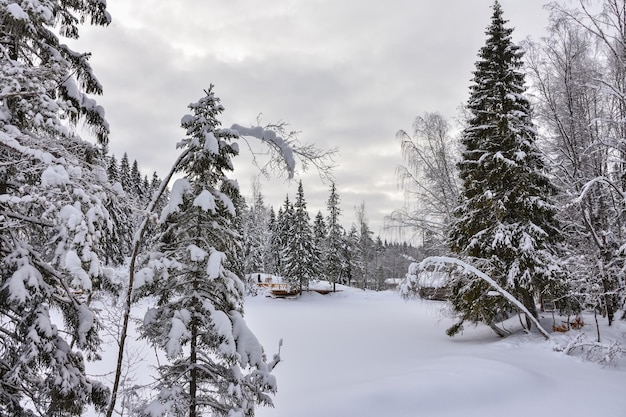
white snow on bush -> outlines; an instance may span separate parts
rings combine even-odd
[[[189,252],[191,261],[195,262],[199,262],[204,260],[207,256],[207,252],[204,250],[193,244],[192,244],[187,247],[187,249]]]
[[[170,197],[167,205],[163,209],[161,215],[160,221],[164,222],[168,215],[179,211],[180,206],[183,202],[183,195],[191,190],[191,186],[188,180],[184,179],[177,179],[172,186],[170,193]]]
[[[213,154],[219,154],[219,144],[217,139],[214,135],[213,132],[208,132],[205,134],[205,138],[204,149],[207,150]]]
[[[76,202],[75,204],[76,206],[71,205],[67,205],[62,208],[59,212],[59,217],[63,222],[69,229],[73,230],[79,225],[83,222],[83,215],[80,209],[80,203]]]
[[[69,250],[66,254],[65,259],[65,267],[72,275],[76,279],[71,282],[76,288],[80,288],[89,291],[91,290],[91,280],[89,276],[82,266],[82,262],[77,253],[73,250]]]
[[[189,312],[186,310],[180,310],[175,312],[174,316],[171,321],[171,325],[164,348],[169,358],[174,358],[180,354],[182,349],[181,339],[190,337],[190,333],[187,328],[187,324],[189,321]]]
[[[45,187],[46,186],[55,186],[68,184],[70,181],[69,175],[65,169],[62,165],[49,165],[43,172],[41,176],[41,185]]]
[[[29,20],[29,16],[28,15],[18,4],[14,3],[11,3],[6,6],[6,11],[10,14],[13,19],[18,20],[28,21]]]
[[[9,299],[19,301],[21,304],[30,298],[30,292],[26,287],[26,286],[37,289],[39,288],[39,283],[42,279],[41,275],[37,269],[27,262],[21,262],[22,264],[11,276],[5,285],[9,293]]]
[[[193,205],[199,207],[205,211],[210,211],[214,214],[216,209],[216,204],[214,196],[208,190],[204,190],[193,200]]]
[[[150,267],[146,267],[136,272],[135,277],[133,284],[133,289],[137,289],[147,284],[151,284],[154,279],[154,270]]]
[[[220,192],[219,195],[220,200],[224,205],[228,211],[232,216],[236,216],[236,210],[234,205],[231,199],[225,194]]]
[[[263,349],[257,338],[247,325],[244,319],[239,312],[233,310],[230,314],[232,322],[232,332],[237,342],[237,351],[239,358],[240,366],[246,368],[248,365],[261,367],[263,365],[264,357]]]
[[[207,266],[207,274],[209,279],[217,279],[222,271],[222,262],[226,259],[226,255],[222,252],[215,250],[214,249],[210,255],[209,260]]]

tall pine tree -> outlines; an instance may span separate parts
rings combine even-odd
[[[143,181],[138,166],[137,160],[134,160],[132,164],[131,171],[130,170],[131,188],[127,191],[131,193],[141,202],[143,195],[146,190],[143,186]]]
[[[523,53],[511,40],[512,29],[506,28],[500,4],[497,0],[493,6],[492,21],[486,32],[487,36],[486,44],[480,51],[467,108],[471,116],[461,138],[464,149],[458,168],[463,184],[460,205],[455,212],[456,220],[451,229],[450,240],[452,250],[481,269],[521,301],[532,312],[536,314],[535,301],[537,297],[554,298],[562,288],[559,265],[555,256],[559,245],[560,233],[555,207],[550,200],[555,191],[544,171],[545,165],[535,143],[536,132],[531,120],[531,107],[525,95],[524,75],[521,71]],[[461,330],[464,321],[483,322],[489,325],[500,335],[504,332],[495,324],[511,312],[509,301],[494,295],[487,283],[473,277],[462,275],[453,280],[451,301],[461,320],[447,331],[451,335]]]
[[[265,262],[265,253],[269,244],[269,238],[268,225],[269,219],[268,211],[264,203],[263,195],[257,182],[253,190],[252,205],[245,211],[244,226],[244,273],[249,274],[263,272],[267,272]]]
[[[328,251],[327,242],[327,226],[323,214],[319,210],[314,220],[312,231],[313,233],[313,244],[315,252],[315,256],[317,260],[317,264],[315,270],[315,275],[321,279],[326,279],[326,274],[325,267]]]
[[[328,215],[326,220],[328,241],[326,246],[327,250],[325,260],[325,275],[332,284],[335,290],[335,283],[342,283],[342,273],[345,267],[346,261],[345,257],[343,256],[345,244],[344,237],[345,232],[340,222],[341,210],[339,206],[340,199],[337,193],[334,181],[331,185],[330,194],[327,203],[327,207]]]
[[[289,199],[289,195],[286,195],[283,206],[279,207],[271,238],[271,250],[274,267],[273,273],[281,276],[285,276],[285,266],[286,264],[284,258],[286,254],[288,242],[292,232],[294,209],[293,205]]]
[[[131,168],[129,160],[127,153],[124,153],[120,162],[119,173],[119,180],[124,190],[128,193],[132,193],[132,185]]]

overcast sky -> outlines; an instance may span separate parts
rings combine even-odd
[[[339,148],[334,175],[347,228],[354,220],[354,208],[364,202],[372,231],[381,234],[384,217],[403,204],[402,192],[397,188],[396,166],[403,163],[395,133],[400,129],[410,130],[415,116],[436,110],[452,120],[457,116],[459,106],[466,100],[477,54],[485,39],[484,31],[490,21],[492,0],[203,0],[156,1],[152,0],[107,0],[113,23],[107,28],[84,28],[75,50],[93,52],[91,63],[104,88],[104,96],[97,99],[104,107],[112,129],[110,149],[119,159],[125,151],[149,175],[155,170],[163,177],[178,154],[174,145],[185,135],[179,124],[190,102],[198,100],[211,82],[226,109],[222,119],[223,126],[254,124],[260,113],[264,124],[283,120],[300,133],[299,139],[325,149]],[[298,179],[302,179],[310,215],[324,209],[330,184],[322,182],[313,170],[288,183],[284,179],[261,183],[266,202],[277,209],[287,194],[294,198]],[[515,30],[513,39],[517,42],[529,36],[538,40],[548,22],[541,0],[501,0],[505,18]],[[244,195],[251,195],[250,180],[258,173],[247,156],[237,157],[234,177],[239,180]]]

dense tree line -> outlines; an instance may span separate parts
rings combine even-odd
[[[277,212],[271,207],[266,206],[258,182],[253,188],[253,195],[243,209],[244,271],[249,277],[252,286],[261,272],[281,277],[296,290],[306,289],[312,283],[320,280],[367,289],[380,290],[386,289],[385,279],[402,277],[411,261],[421,255],[419,250],[408,243],[389,242],[373,235],[369,227],[365,204],[356,208],[357,220],[348,231],[344,228],[341,218],[340,198],[335,183],[331,183],[325,213],[318,211],[314,217],[307,212],[303,183],[299,182],[295,202],[287,195]]]

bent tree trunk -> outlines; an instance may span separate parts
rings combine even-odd
[[[435,266],[445,264],[451,264],[459,266],[466,272],[471,273],[490,284],[493,289],[505,298],[519,309],[525,314],[527,321],[532,322],[547,341],[550,339],[549,333],[543,328],[536,318],[526,307],[523,303],[518,300],[511,294],[503,288],[495,281],[484,273],[476,268],[456,258],[448,257],[427,257],[419,264],[419,268],[422,270],[426,269],[429,265]]]
[[[112,417],[116,405],[122,371],[126,340],[128,333],[129,322],[131,311],[135,272],[136,264],[140,249],[140,246],[149,224],[151,216],[155,210],[156,204],[164,193],[180,162],[190,152],[186,150],[182,152],[175,162],[167,176],[163,179],[159,188],[146,208],[144,218],[135,235],[132,244],[132,251],[130,260],[128,286],[126,291],[125,298],[122,326],[118,342],[118,355],[112,391],[110,401],[106,413],[106,417]]]

